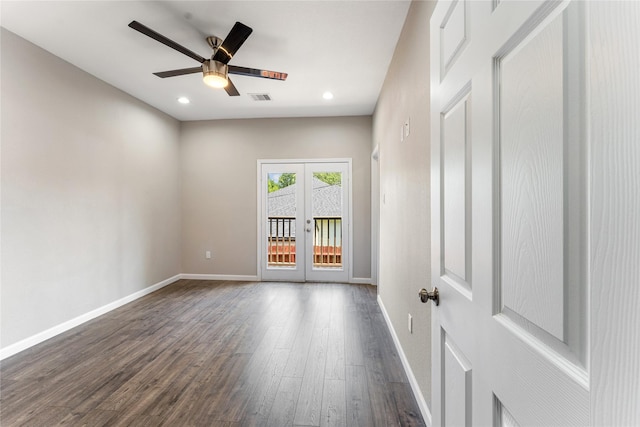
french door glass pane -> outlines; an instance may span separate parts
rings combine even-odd
[[[268,267],[295,268],[296,264],[296,208],[297,204],[296,195],[296,173],[285,172],[281,173],[267,173],[267,222],[266,227],[268,247],[267,249]]]
[[[342,268],[342,230],[343,202],[342,172],[313,172],[312,195],[312,213],[314,226],[313,241],[313,268]]]

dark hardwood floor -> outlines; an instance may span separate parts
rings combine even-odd
[[[0,425],[5,426],[301,426],[420,426],[424,424],[376,299],[375,288],[367,285],[266,283],[182,280],[0,362]]]

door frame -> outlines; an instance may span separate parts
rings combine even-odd
[[[347,165],[348,181],[346,189],[347,190],[348,208],[346,214],[348,217],[348,221],[346,233],[349,241],[347,252],[347,257],[348,264],[346,269],[347,273],[347,281],[352,283],[353,277],[353,206],[352,183],[352,158],[319,158],[317,159],[258,159],[257,162],[257,221],[257,257],[256,264],[258,281],[262,281],[262,262],[265,255],[262,241],[264,229],[264,225],[262,220],[264,215],[263,208],[262,192],[263,188],[262,175],[262,166],[269,164],[311,164],[334,163],[343,163]],[[306,282],[306,265],[305,267],[304,280]]]

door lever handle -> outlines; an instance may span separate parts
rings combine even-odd
[[[434,301],[436,306],[439,306],[439,292],[437,287],[434,287],[433,291],[430,292],[423,288],[419,291],[419,296],[422,303],[427,303],[430,299]]]

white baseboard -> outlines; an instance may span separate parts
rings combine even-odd
[[[371,285],[372,283],[372,282],[371,278],[360,278],[354,277],[349,280],[349,283],[356,284],[366,284]]]
[[[205,280],[228,281],[258,281],[258,276],[250,275],[235,275],[213,274],[186,274],[184,273],[179,275],[180,279],[195,280]]]
[[[194,274],[184,273],[179,275],[180,279],[195,280],[205,280],[228,281],[260,281],[260,278],[256,275],[236,275],[214,274]],[[354,277],[349,280],[349,283],[356,284],[366,284],[370,285],[372,283],[371,278],[362,278]]]
[[[47,340],[106,313],[144,296],[179,280],[181,275],[176,275],[127,296],[69,320],[4,348],[0,349],[0,361]]]
[[[377,300],[382,312],[384,318],[386,322],[401,360],[412,390],[415,397],[424,420],[427,426],[428,427],[432,427],[432,418],[431,413],[426,402],[404,352],[387,312],[381,299],[380,295],[378,295]]]

